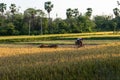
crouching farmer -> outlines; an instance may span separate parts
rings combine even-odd
[[[82,43],[83,39],[81,38],[79,38],[75,41],[75,45],[77,45],[77,47],[82,47],[83,45],[83,41]]]

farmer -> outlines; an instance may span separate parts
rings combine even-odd
[[[77,38],[76,42],[74,43],[79,47],[83,46],[82,40],[84,39],[81,38]]]

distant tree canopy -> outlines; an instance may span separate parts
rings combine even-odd
[[[48,19],[44,11],[40,9],[30,8],[27,9],[23,12],[25,13],[20,13],[16,4],[12,4],[9,6],[9,10],[6,10],[7,4],[3,3],[0,3],[0,36],[9,35],[31,35],[48,34],[53,34],[70,33],[80,33],[85,32],[102,31],[114,31],[112,32],[120,31],[120,11],[118,8],[114,8],[113,11],[114,16],[115,14],[115,18],[109,15],[98,15],[91,18],[93,10],[91,9],[93,8],[87,8],[85,14],[81,14],[77,8],[73,9],[70,8],[66,9],[66,19],[57,18],[53,20],[54,19],[50,18],[50,12],[52,11],[53,5],[51,2],[45,2],[45,9],[48,13],[49,16]],[[50,20],[50,24],[48,24],[49,22]]]

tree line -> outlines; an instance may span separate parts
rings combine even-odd
[[[114,8],[113,11],[115,18],[114,18],[110,15],[98,15],[94,16],[91,20],[92,12],[93,12],[92,8],[87,8],[85,13],[84,14],[80,13],[78,9],[77,8],[73,9],[70,8],[66,9],[66,19],[58,18],[54,19],[50,18],[50,12],[52,11],[53,5],[51,2],[45,2],[44,7],[45,5],[45,9],[48,13],[49,17],[46,17],[46,15],[44,11],[40,9],[29,8],[27,9],[22,13],[19,12],[19,8],[15,5],[17,4],[12,4],[9,6],[9,10],[6,10],[7,5],[4,3],[0,3],[0,34],[1,36],[6,35],[27,35],[52,34],[70,33],[81,33],[86,32],[107,31],[111,31],[116,32],[120,30],[120,11],[118,8]]]

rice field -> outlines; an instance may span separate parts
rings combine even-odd
[[[117,39],[111,40],[113,39],[94,40],[96,39],[92,40],[87,39],[82,42],[86,45],[84,46],[79,48],[73,47],[68,47],[69,46],[75,44],[74,43],[74,38],[71,40],[51,40],[45,41],[40,39],[40,40],[27,42],[23,42],[3,43],[0,44],[0,80],[120,80],[120,44],[119,35],[117,35]],[[55,48],[38,48],[39,44],[58,44],[63,46],[61,47]],[[104,33],[97,33],[96,36],[99,35],[101,36],[105,34],[108,35],[112,33],[108,32]],[[72,33],[72,37],[76,38],[83,34],[79,34],[78,36],[74,34],[74,37]],[[64,34],[66,35],[61,35],[63,36],[67,35],[67,37],[71,35],[67,34]],[[91,32],[92,36],[96,34]],[[12,35],[11,39],[14,39]],[[67,47],[66,47],[62,47],[67,45],[68,45]]]
[[[102,45],[90,46],[85,46],[81,48],[46,48],[28,47],[23,48],[21,47],[0,47],[0,80],[120,80],[120,75],[119,77],[120,71],[120,43],[119,42],[115,43]]]
[[[39,35],[25,36],[0,36],[0,43],[6,42],[4,43],[8,42],[6,43],[15,42],[32,42],[37,41],[35,42],[40,41],[43,40],[41,41],[46,41],[53,40],[51,41],[56,40],[75,40],[77,38],[83,38],[89,40],[99,40],[103,39],[110,40],[120,40],[120,33],[114,34],[112,33],[114,32],[96,32],[92,33],[80,33],[66,34],[57,34],[43,35]]]

